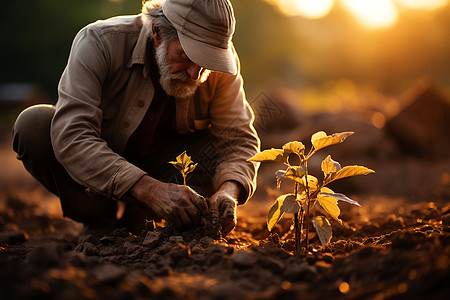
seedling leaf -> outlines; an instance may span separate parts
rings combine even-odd
[[[296,141],[292,141],[294,142],[289,142],[282,146],[283,149],[285,154],[288,155],[292,153],[294,153],[298,155],[299,157],[304,156],[304,153],[305,147],[303,143]]]
[[[335,196],[334,192],[330,189],[326,187],[323,187],[317,197],[317,200],[322,208],[334,219],[340,223],[342,226],[342,220],[339,219],[340,212],[340,208],[338,206],[338,200]]]
[[[277,181],[277,189],[280,189],[282,179],[283,179],[286,173],[286,171],[282,170],[277,170],[275,174]]]
[[[285,199],[282,206],[283,211],[287,213],[294,213],[292,214],[298,213],[300,209],[300,205],[298,201],[297,202],[294,195],[288,195]]]
[[[302,183],[302,178],[304,177],[305,173],[304,169],[302,167],[296,166],[292,166],[294,167],[289,167],[286,171],[285,175],[283,176],[286,178],[288,178],[296,182],[301,183]]]
[[[299,254],[302,249],[301,245],[302,237],[302,229],[306,230],[305,244],[304,251],[307,251],[309,242],[308,235],[311,219],[311,209],[317,208],[316,203],[325,210],[325,216],[314,217],[312,221],[316,231],[323,246],[329,243],[332,237],[331,218],[326,219],[326,214],[342,225],[338,201],[344,201],[360,207],[359,203],[342,194],[335,193],[326,186],[335,180],[352,176],[374,173],[371,169],[361,166],[351,166],[343,167],[329,155],[321,162],[321,168],[324,175],[323,181],[319,182],[317,178],[310,174],[307,162],[318,150],[333,145],[341,143],[354,132],[343,132],[330,135],[323,131],[319,131],[311,136],[312,147],[306,156],[304,144],[298,141],[289,142],[283,145],[282,149],[270,149],[262,151],[248,160],[260,162],[269,161],[277,161],[283,163],[288,169],[275,171],[278,190],[283,179],[288,178],[295,181],[294,193],[279,196],[270,209],[267,219],[267,227],[271,232],[285,213],[293,213],[295,228],[295,254]],[[289,161],[291,154],[296,154],[300,159],[300,163],[291,165]]]
[[[317,132],[311,136],[311,141],[313,145],[315,141],[320,139],[328,137],[327,136],[327,134],[323,131],[319,131]]]
[[[347,132],[337,133],[330,136],[328,135],[323,131],[320,131],[312,135],[311,140],[312,144],[314,147],[315,151],[335,144],[342,143],[346,138],[354,133],[355,132]]]
[[[193,162],[191,159],[191,157],[186,154],[186,151],[185,151],[176,157],[176,161],[169,161],[168,163],[172,164],[176,168],[181,172],[183,173],[187,173],[192,172],[195,168],[197,164],[196,163],[192,168]]]
[[[353,176],[360,175],[366,175],[371,173],[375,173],[375,171],[370,169],[363,166],[359,166],[356,165],[352,166],[346,166],[336,173],[336,175],[332,177],[332,180],[335,180]]]
[[[277,189],[280,189],[281,181],[285,178],[287,178],[299,183],[303,184],[302,178],[304,177],[305,173],[304,169],[302,167],[298,166],[289,166],[286,171],[282,170],[280,170],[276,171],[275,175],[277,180]]]
[[[196,163],[191,165],[187,168],[187,172],[185,173],[190,173],[191,172],[197,167],[198,163]]]
[[[268,231],[272,231],[273,228],[279,221],[284,214],[283,205],[285,198],[289,196],[295,196],[292,194],[284,194],[286,195],[279,196],[276,200],[274,204],[270,209],[268,215],[267,221]]]
[[[310,193],[316,191],[318,188],[318,179],[315,177],[311,175],[308,175],[308,185],[309,191]],[[306,192],[306,176],[303,176],[301,179],[299,187],[299,192]]]
[[[184,183],[186,186],[186,178],[187,174],[191,172],[195,169],[198,164],[194,164],[192,160],[191,161],[191,157],[186,154],[186,151],[185,151],[176,157],[176,161],[169,161],[168,163],[172,164],[183,176]]]
[[[273,149],[268,149],[258,153],[246,161],[264,162],[262,161],[277,161],[282,163],[286,162],[283,156],[284,151],[282,149],[278,149],[272,148]]]
[[[173,161],[169,161],[168,163],[172,164],[178,171],[182,172],[184,169],[181,165],[181,164],[178,163]]]
[[[342,194],[338,193],[322,193],[321,191],[320,195],[330,197],[332,197],[338,200],[346,202],[357,206],[361,207],[361,206],[358,202],[353,200]]]
[[[330,155],[329,155],[322,161],[321,168],[325,177],[326,177],[331,174],[334,174],[341,170],[341,168],[340,164],[336,161],[332,160]]]
[[[312,221],[321,242],[322,246],[324,246],[329,243],[332,237],[332,230],[331,225],[327,219],[325,217],[321,216],[316,216]]]

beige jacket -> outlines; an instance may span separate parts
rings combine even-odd
[[[81,30],[74,39],[68,62],[60,81],[58,90],[59,96],[51,128],[52,142],[56,158],[67,170],[73,179],[90,190],[108,197],[120,199],[146,172],[126,160],[121,156],[130,137],[142,120],[152,101],[154,88],[145,63],[146,47],[150,32],[142,24],[141,15],[117,17],[91,24]],[[232,180],[240,182],[247,192],[238,202],[243,203],[254,193],[256,185],[256,172],[259,165],[245,161],[259,151],[260,143],[252,124],[255,116],[245,98],[242,77],[218,72],[211,72],[207,81],[200,85],[195,95],[187,99],[176,99],[176,119],[177,131],[183,134],[187,134],[200,130],[207,129],[219,139],[218,148],[222,153],[213,181],[215,190],[225,181]]]

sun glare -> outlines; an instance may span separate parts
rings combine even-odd
[[[411,9],[419,9],[432,10],[444,7],[448,4],[448,0],[395,0],[395,2],[404,7]]]
[[[292,16],[297,16],[299,15],[308,18],[314,19],[321,18],[327,15],[331,10],[334,4],[334,0],[281,0],[268,0],[278,6],[279,8],[284,14]]]
[[[362,26],[372,29],[386,28],[392,25],[397,21],[398,17],[398,11],[396,7],[391,0],[341,0],[344,6],[355,18]]]
[[[399,11],[402,12],[402,9],[410,9],[430,11],[444,7],[448,5],[450,0],[265,0],[278,8],[283,14],[290,16],[302,16],[306,18],[315,19],[322,18],[329,14],[333,8],[334,4],[338,3],[342,5],[348,12],[360,24],[364,27],[370,29],[384,29],[396,23],[399,17]],[[118,0],[109,0],[113,2]]]

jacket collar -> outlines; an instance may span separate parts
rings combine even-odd
[[[144,65],[143,74],[146,79],[149,73],[148,72],[148,64],[145,58],[148,53],[148,39],[152,37],[150,35],[151,33],[150,26],[146,26],[142,24],[142,20],[138,20],[141,22],[141,30],[137,41],[127,65],[128,68],[131,68],[135,64],[139,64]]]

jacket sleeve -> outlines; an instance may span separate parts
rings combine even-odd
[[[88,26],[78,33],[73,42],[68,62],[60,81],[58,89],[58,101],[56,105],[56,110],[51,127],[52,144],[56,158],[68,172],[73,179],[95,193],[110,197],[121,198],[125,193],[145,172],[128,162],[112,150],[101,136],[102,120],[102,111],[100,107],[102,96],[102,87],[107,77],[110,64],[110,51],[94,27]]]
[[[241,194],[238,200],[238,204],[244,204],[252,195],[256,188],[256,175],[259,163],[251,162],[247,162],[247,159],[255,155],[260,149],[260,142],[256,132],[253,126],[254,116],[253,112],[245,97],[243,86],[243,81],[239,71],[237,75],[233,75],[222,73],[219,78],[213,100],[210,105],[210,113],[212,126],[210,130],[217,138],[216,149],[219,150],[220,156],[213,181],[215,191],[226,181],[233,180],[238,182],[245,188],[245,193]]]

